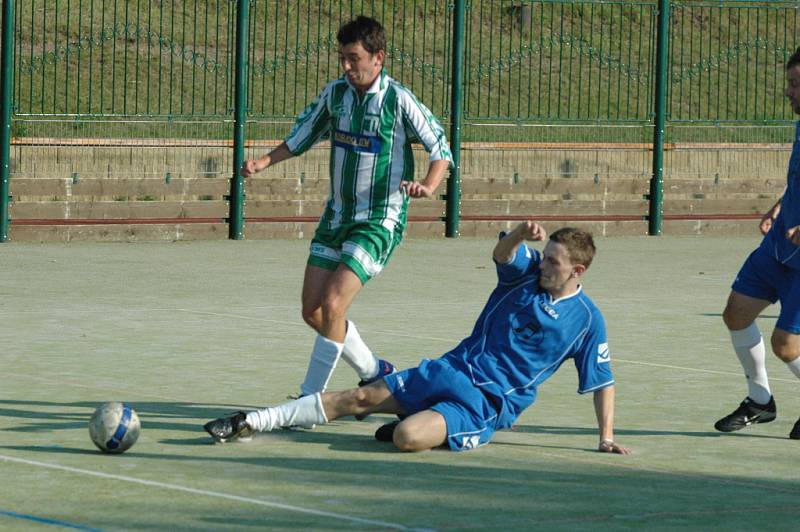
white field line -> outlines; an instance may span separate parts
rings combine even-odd
[[[703,369],[637,361],[628,359],[614,358],[614,361],[635,364],[685,371],[689,371],[705,373],[711,373],[727,375],[741,376],[740,372],[712,370]],[[448,339],[408,334],[391,331],[379,331],[363,327],[362,331],[372,334],[377,334],[410,338],[422,340],[441,341],[455,346],[460,340]],[[239,319],[247,319],[265,321],[276,323],[289,324],[296,324],[298,323],[284,321],[235,315],[235,314],[216,313],[207,311],[198,311],[186,309],[176,309],[184,312],[204,314]],[[796,379],[786,379],[770,377],[770,381],[796,382]]]
[[[613,358],[613,361],[634,364],[670,369],[693,372],[708,373],[727,375],[742,377],[742,372],[713,370],[670,365],[664,364],[646,362],[617,358]],[[793,383],[797,383],[797,379],[778,378],[770,376],[769,381],[779,381]]]
[[[148,480],[127,476],[112,474],[49,463],[18,458],[4,455],[0,455],[0,460],[18,463],[36,467],[58,470],[76,474],[101,478],[192,494],[229,500],[304,514],[330,518],[369,526],[401,530],[415,530],[400,524],[382,521],[366,519],[348,515],[301,507],[231,494]]]
[[[300,320],[278,320],[260,317],[249,316],[240,314],[215,312],[180,308],[161,308],[157,309],[141,309],[140,312],[154,312],[159,311],[180,312],[228,318],[239,320],[246,320],[285,325],[289,326],[307,328],[307,325]],[[695,368],[639,361],[620,358],[614,358],[614,361],[684,371],[737,376],[741,376],[741,372],[733,371],[724,371]],[[362,332],[422,340],[441,342],[455,346],[461,339],[451,339],[414,334],[410,334],[394,331],[384,331],[362,328]],[[770,381],[791,382],[797,382],[793,379],[770,377]]]
[[[42,463],[0,455],[0,459],[25,463],[42,467],[48,467],[108,478],[117,479],[182,491],[226,498],[239,501],[321,515],[335,515],[313,510],[308,510],[270,502],[220,493],[210,492],[179,486],[125,477],[121,477],[85,470],[78,470],[64,466]],[[615,361],[663,368],[681,371],[711,373],[738,376],[742,376],[737,372],[730,372],[644,362],[617,358]],[[57,380],[39,376],[4,372],[5,375],[30,379],[45,382],[95,389],[107,389],[102,387],[66,382],[62,378]],[[658,469],[619,463],[610,464],[604,461],[603,465],[626,469],[647,472],[676,474]],[[563,460],[592,463],[598,465],[598,461],[582,459],[577,457],[544,451],[540,451],[540,454]],[[764,488],[762,484],[713,478],[724,483],[756,486]],[[362,523],[375,524],[375,522],[342,516],[340,518]],[[144,396],[172,400],[177,400],[173,397],[162,396],[148,393]],[[795,379],[770,378],[774,381],[796,382]],[[401,529],[408,529],[400,525],[382,524],[383,526]],[[381,331],[369,331],[377,335]],[[119,390],[119,386],[115,386],[111,389]],[[777,489],[775,491],[788,491]],[[136,391],[141,394],[141,389]]]

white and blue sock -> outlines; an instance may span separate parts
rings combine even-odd
[[[312,395],[319,392],[324,392],[332,375],[343,349],[343,344],[331,340],[320,335],[318,335],[315,341],[306,375],[300,389],[301,396]]]
[[[793,373],[796,377],[800,378],[800,357],[799,357],[794,360],[790,362],[786,363],[789,368]]]
[[[347,320],[347,329],[342,353],[342,357],[357,373],[360,379],[364,380],[368,380],[377,376],[379,369],[379,360],[373,353],[361,338],[353,322]]]
[[[744,370],[748,387],[748,395],[750,399],[759,404],[765,404],[769,402],[772,396],[769,384],[765,363],[766,351],[763,339],[757,325],[754,322],[744,329],[730,332],[732,343],[737,356]]]
[[[275,429],[296,426],[312,426],[316,424],[324,424],[328,422],[324,410],[320,392],[293,400],[278,406],[250,412],[247,415],[247,424],[256,431],[263,432],[271,431]]]

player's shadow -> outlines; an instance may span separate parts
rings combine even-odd
[[[358,422],[348,417],[331,422],[326,426],[352,426],[357,432],[339,433],[323,429],[305,430],[278,429],[268,433],[261,433],[253,436],[253,442],[239,442],[225,445],[269,445],[275,442],[287,442],[326,445],[332,450],[362,452],[374,450],[378,451],[395,450],[394,446],[388,442],[380,442],[374,439],[374,433],[380,425],[397,419],[393,417],[370,416],[369,421]],[[161,444],[192,447],[214,445],[213,441],[198,424],[198,429],[203,435],[191,438],[164,438],[157,440]]]
[[[143,434],[152,434],[158,431],[167,431],[191,433],[190,437],[165,438],[158,441],[163,444],[179,446],[205,446],[214,444],[211,438],[204,431],[202,426],[205,422],[237,410],[252,410],[254,406],[221,404],[207,404],[172,402],[128,401],[137,412],[141,421]],[[0,419],[12,417],[16,420],[0,431],[24,433],[47,433],[55,431],[85,429],[91,415],[100,403],[91,401],[63,402],[1,399],[0,404]],[[374,425],[364,435],[335,433],[328,431],[300,431],[280,430],[270,433],[269,437],[292,441],[323,444],[342,450],[365,451],[364,441],[376,444],[375,449],[387,449],[386,445],[374,440],[372,434],[378,425]],[[48,452],[65,452],[65,448],[50,445],[33,447]],[[394,420],[389,417],[372,416],[370,420],[383,423]],[[349,417],[332,423],[356,423]],[[356,425],[371,425],[366,422],[360,422]],[[256,435],[263,439],[266,435]]]
[[[375,441],[371,430],[365,433],[334,433],[317,430],[278,430],[267,433],[256,434],[251,441],[225,443],[225,447],[234,449],[238,447],[252,451],[261,448],[265,451],[263,461],[270,461],[268,450],[277,444],[313,444],[326,446],[332,450],[348,452],[400,452],[391,443]],[[0,449],[4,449],[51,454],[72,454],[91,455],[104,454],[88,445],[84,448],[77,448],[49,444],[51,445],[1,445]],[[124,453],[124,456],[136,456],[143,458],[178,460],[216,460],[216,458],[200,456],[142,452],[142,442],[147,436],[143,432],[135,447]],[[212,447],[217,445],[198,425],[196,430],[203,435],[191,438],[182,438],[158,439],[156,443],[166,445],[189,447]],[[249,457],[238,461],[254,460],[260,464],[262,459]],[[220,460],[230,460],[230,457],[219,457]]]
[[[86,427],[92,413],[102,403],[89,401],[71,402],[63,402],[12,400],[0,400],[0,418],[14,418],[20,421],[11,426],[0,430],[12,432],[41,432],[76,429]],[[166,402],[128,401],[138,414],[143,427],[149,429],[196,432],[204,422],[229,412],[244,409],[252,409],[252,406],[217,404],[203,404],[183,402]]]
[[[776,436],[750,433],[750,432],[732,434],[709,430],[705,431],[677,431],[649,429],[638,429],[614,428],[615,436],[684,436],[704,438],[730,437],[731,436],[753,438],[780,439],[786,439]],[[509,431],[515,433],[538,434],[567,435],[571,436],[578,435],[597,435],[598,431],[597,427],[577,427],[534,425],[516,425]]]
[[[114,457],[123,456],[129,454],[133,455],[133,452],[126,453],[123,455],[117,454],[103,453],[97,448],[88,446],[84,448],[66,447],[59,445],[0,445],[0,449],[18,451],[35,452],[51,454],[81,455],[104,456]]]
[[[721,318],[722,317],[722,313],[711,313],[708,312],[704,313],[699,313],[700,316],[711,317]],[[777,319],[780,317],[777,315],[767,315],[763,314],[758,316],[758,318],[763,319]]]
[[[25,462],[35,463],[31,451],[49,458],[41,466],[59,467],[61,461],[78,464],[67,479],[79,490],[84,483],[73,474],[99,475],[114,483],[107,486],[94,478],[87,484],[94,490],[133,491],[124,482],[155,487],[152,497],[160,497],[172,513],[156,512],[151,529],[165,528],[191,519],[198,529],[293,529],[314,530],[339,529],[448,529],[565,529],[684,529],[758,529],[759,518],[770,529],[796,529],[797,485],[790,474],[779,480],[752,472],[717,471],[709,466],[693,471],[684,464],[650,465],[648,460],[597,455],[597,459],[571,459],[575,453],[525,453],[505,459],[502,453],[479,454],[440,456],[420,455],[344,456],[333,453],[316,454],[311,447],[286,456],[247,452],[165,453],[159,452],[137,453],[135,448],[122,455],[82,459],[83,452],[70,449],[56,451],[18,446],[6,449],[24,452]],[[336,521],[336,515],[387,520],[389,525]],[[63,452],[53,460],[43,453]],[[231,510],[220,512],[220,504]],[[738,506],[731,502],[746,501]]]

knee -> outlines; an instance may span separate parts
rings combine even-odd
[[[322,322],[322,315],[320,307],[310,308],[303,307],[302,312],[302,318],[305,323],[315,330],[319,330]]]
[[[397,449],[404,452],[413,452],[427,449],[420,440],[417,431],[411,430],[407,425],[400,423],[395,430],[393,436],[393,442]]]
[[[347,306],[345,303],[343,298],[336,295],[328,295],[323,299],[320,310],[321,321],[324,322],[330,323],[338,319],[342,319],[346,316]]]
[[[727,328],[732,331],[739,330],[746,328],[749,324],[749,322],[745,322],[739,315],[731,306],[732,305],[727,305],[722,314],[723,321]]]
[[[800,356],[800,338],[796,335],[792,335],[775,331],[771,338],[771,344],[774,354],[785,363],[792,362]]]

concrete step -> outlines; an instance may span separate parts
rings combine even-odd
[[[132,201],[195,200],[216,198],[220,200],[228,192],[230,185],[228,180],[205,178],[175,178],[168,181],[161,178],[121,178],[117,179],[101,178],[15,178],[10,180],[10,190],[15,203],[68,200],[92,202],[99,201]]]
[[[103,201],[93,202],[71,201],[52,201],[48,202],[34,202],[12,203],[10,210],[11,223],[15,220],[48,219],[76,220],[95,219],[190,218],[225,218],[228,214],[228,205],[223,201],[189,201],[183,202],[161,201]]]
[[[12,223],[9,230],[10,241],[68,242],[73,241],[179,241],[222,239],[228,238],[228,226],[223,223],[202,223],[128,224],[101,225],[97,224],[73,225],[16,225]],[[758,235],[757,221],[751,220],[705,220],[701,221],[664,221],[662,235]],[[245,223],[244,237],[248,239],[298,238],[310,239],[316,227],[316,222]],[[647,221],[626,221],[590,222],[579,220],[573,221],[567,220],[543,223],[550,230],[567,225],[576,226],[590,231],[597,236],[616,236],[647,235]],[[495,238],[500,231],[506,231],[517,225],[518,221],[461,221],[459,237]],[[445,227],[442,222],[411,222],[407,229],[407,238],[441,238],[445,236]]]

